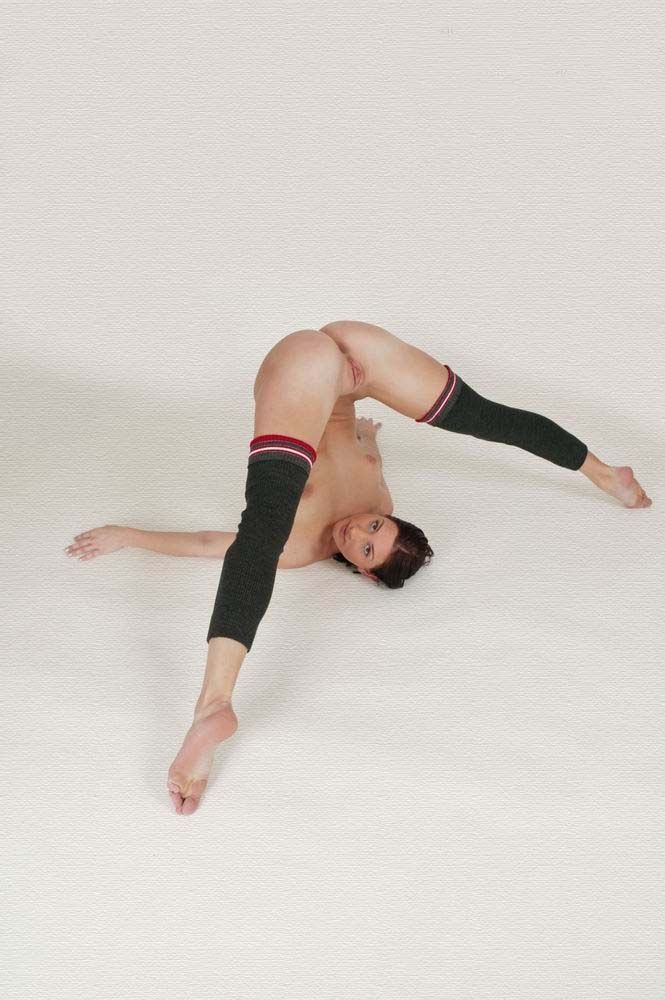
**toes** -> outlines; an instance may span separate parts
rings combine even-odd
[[[649,499],[643,492],[631,503],[623,505],[631,509],[642,508],[646,508],[652,505],[652,501],[650,497]]]
[[[181,814],[184,799],[177,784],[173,781],[168,780],[167,786],[171,800],[177,813]]]
[[[180,794],[176,792],[170,791],[169,793],[176,812],[179,814],[182,813],[183,798]]]
[[[176,781],[169,779],[167,782],[167,787],[175,809],[178,814],[183,814],[188,815],[194,812],[198,807],[200,799],[207,783],[207,779],[190,779],[180,783],[183,787],[185,791],[185,795]],[[200,786],[196,790],[196,794],[192,794],[191,785]]]

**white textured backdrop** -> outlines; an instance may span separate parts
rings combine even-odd
[[[255,3],[7,2],[3,5],[4,341],[2,833],[4,991],[11,1000],[171,1000],[659,1000],[663,995],[663,495],[663,182],[665,14],[658,3]],[[424,527],[436,557],[399,591],[379,590],[335,561],[277,575],[274,596],[235,688],[239,732],[219,749],[206,795],[193,817],[175,815],[166,790],[166,772],[190,722],[205,663],[207,630],[221,564],[128,550],[80,564],[62,553],[75,534],[108,522],[161,530],[236,529],[242,512],[256,368],[273,343],[290,331],[346,318],[377,322],[449,364],[479,393],[556,419],[609,464],[631,464],[655,504],[629,511],[576,474],[514,449],[419,426],[369,399],[357,411],[385,422],[379,439],[397,514]]]

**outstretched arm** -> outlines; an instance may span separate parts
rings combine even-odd
[[[64,550],[68,556],[75,557],[80,561],[87,561],[123,548],[140,548],[166,555],[196,557],[212,555],[214,546],[220,547],[219,543],[208,539],[212,535],[230,535],[229,545],[235,536],[230,533],[190,532],[170,532],[148,531],[121,525],[110,524],[91,529],[76,536],[71,544]]]
[[[234,542],[237,536],[237,532],[215,531],[201,531],[202,539],[202,546],[203,550],[201,554],[206,557],[218,559],[223,559],[232,543]]]
[[[147,531],[131,528],[125,528],[125,547],[141,548],[169,555],[223,559],[228,549],[237,536],[237,532],[213,531],[183,532],[165,532]]]

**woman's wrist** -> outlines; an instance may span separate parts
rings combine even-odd
[[[118,526],[120,533],[120,537],[122,541],[122,547],[140,547],[138,543],[138,536],[140,532],[128,526]]]

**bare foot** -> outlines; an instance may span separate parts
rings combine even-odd
[[[205,788],[217,745],[234,734],[237,728],[238,720],[229,702],[210,705],[199,714],[195,714],[194,720],[186,735],[182,745],[169,770],[167,786],[177,814],[192,814],[197,808],[201,797]]]
[[[609,466],[607,472],[597,484],[602,489],[620,501],[626,508],[650,507],[653,501],[646,494],[634,476],[632,468],[628,466],[614,467]]]

